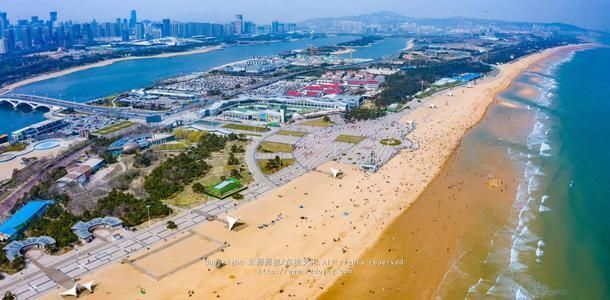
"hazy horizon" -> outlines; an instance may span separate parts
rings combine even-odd
[[[102,1],[82,0],[3,0],[0,6],[0,11],[7,11],[11,21],[37,16],[47,20],[49,11],[58,10],[60,20],[71,20],[80,22],[89,21],[95,18],[99,21],[111,21],[118,17],[128,18],[131,9],[137,9],[139,19],[159,20],[163,18],[168,18],[181,21],[197,21],[226,22],[232,20],[235,14],[243,14],[245,19],[260,23],[268,23],[274,20],[290,22],[298,22],[313,18],[350,16],[382,11],[392,11],[409,17],[428,18],[463,17],[512,21],[537,22],[560,22],[598,30],[610,31],[610,0],[541,0],[537,1],[525,0],[467,0],[458,2],[449,0],[412,0],[407,3],[396,3],[390,0],[369,1],[365,0],[351,0],[348,5],[340,1],[335,2],[316,0],[293,2],[274,0],[251,1],[243,0],[235,0],[218,5],[216,1],[202,0],[149,1],[135,0],[106,0]]]

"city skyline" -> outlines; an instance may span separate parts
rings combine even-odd
[[[457,4],[447,0],[437,0],[427,1],[417,0],[398,5],[392,1],[382,0],[373,2],[362,0],[351,1],[350,5],[313,1],[287,4],[273,0],[254,3],[239,0],[224,4],[220,7],[212,3],[190,0],[183,0],[171,3],[159,2],[154,3],[130,0],[123,1],[111,0],[100,2],[89,2],[84,6],[81,1],[65,0],[60,2],[45,0],[27,1],[36,5],[24,5],[23,1],[5,0],[0,10],[8,12],[10,20],[28,19],[32,16],[46,16],[49,11],[60,10],[60,20],[71,20],[77,22],[86,22],[95,19],[99,21],[110,21],[120,15],[127,17],[132,9],[138,10],[139,19],[160,20],[166,18],[178,21],[189,22],[207,21],[212,22],[224,22],[232,20],[237,13],[257,23],[269,23],[274,20],[281,20],[289,22],[300,22],[311,18],[356,15],[386,10],[417,18],[427,17],[431,18],[466,17],[512,21],[541,22],[559,22],[606,31],[610,30],[610,0],[577,1],[563,0],[555,1],[545,0],[534,3],[525,0],[509,1],[495,1],[491,3],[475,0]],[[579,10],[578,14],[567,13]],[[265,8],[274,7],[273,12]],[[426,5],[418,5],[425,1]]]

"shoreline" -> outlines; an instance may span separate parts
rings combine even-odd
[[[568,51],[575,52],[597,46],[596,44],[586,43],[588,44],[567,45],[549,49],[523,57],[516,61],[508,64],[510,66],[528,60],[532,60],[522,67],[520,71],[515,73],[508,82],[495,88],[488,101],[484,103],[484,110],[480,115],[476,122],[472,123],[464,132],[464,133],[454,145],[439,169],[431,178],[426,186],[410,205],[413,205],[420,200],[424,193],[428,191],[431,183],[444,174],[452,160],[456,155],[466,136],[470,131],[483,121],[488,114],[493,105],[502,93],[509,89],[516,79],[524,72],[532,66],[562,51]],[[314,298],[319,299],[335,299],[345,295],[342,294],[338,297],[329,293],[329,290],[335,288],[342,289],[338,282],[345,276],[342,276],[335,279],[331,285],[323,291],[316,294]],[[360,257],[366,256],[366,253],[372,250],[374,246],[386,238],[389,238],[385,234],[390,226],[389,224],[376,237],[374,242],[367,244]],[[449,270],[443,270],[443,276],[436,287],[434,289],[434,293],[425,295],[424,297],[437,297],[440,286]],[[402,215],[410,212],[409,208],[397,214],[389,223],[392,224],[396,223]],[[436,94],[423,101],[429,101],[443,96],[441,91],[441,94]],[[507,65],[495,66],[501,69]],[[482,80],[493,80],[493,78],[486,78]],[[501,76],[501,73],[496,76]],[[423,295],[416,295],[420,297]]]
[[[212,46],[183,52],[165,53],[149,56],[134,56],[124,57],[106,60],[86,65],[73,67],[63,70],[42,74],[16,82],[0,88],[0,95],[7,94],[18,88],[38,82],[51,79],[86,70],[111,65],[118,62],[133,60],[144,59],[166,58],[190,55],[201,54],[223,49],[223,46]]]
[[[246,293],[254,297],[272,298],[293,295],[298,298],[316,298],[339,280],[342,272],[321,276],[307,272],[294,275],[261,274],[259,269],[247,267],[248,258],[291,258],[300,257],[339,261],[358,259],[382,237],[389,225],[413,205],[436,176],[440,174],[468,131],[482,120],[496,95],[507,88],[527,67],[559,51],[584,46],[573,45],[546,50],[499,67],[501,71],[497,76],[484,79],[472,89],[461,87],[455,89],[455,97],[439,94],[423,101],[435,102],[439,109],[430,109],[426,104],[410,112],[400,121],[415,120],[419,127],[409,136],[422,147],[414,152],[401,152],[375,174],[365,175],[357,167],[330,162],[318,167],[319,172],[310,172],[287,184],[265,194],[254,204],[248,204],[231,213],[241,217],[249,226],[237,232],[227,233],[226,228],[218,222],[205,223],[191,230],[222,239],[231,246],[209,258],[227,261],[243,258],[247,264],[216,269],[200,263],[192,265],[172,274],[170,280],[156,281],[126,264],[116,263],[83,276],[83,280],[96,278],[101,284],[98,292],[88,298],[104,297],[112,294],[117,297],[131,298],[135,284],[145,286],[154,299],[178,298],[187,288],[197,290],[197,295],[235,298]],[[339,181],[330,180],[326,170],[330,165],[344,169],[345,177]],[[258,224],[265,223],[279,215],[283,216],[281,221],[269,228],[257,229]],[[160,259],[170,260],[181,253],[172,253],[169,247]],[[350,266],[339,266],[348,271]]]

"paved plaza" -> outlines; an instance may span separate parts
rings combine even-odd
[[[172,218],[156,223],[141,231],[129,231],[125,229],[114,231],[102,229],[94,233],[96,238],[91,242],[60,256],[48,255],[41,251],[28,251],[26,269],[0,282],[0,295],[10,290],[20,299],[34,299],[51,290],[71,287],[78,278],[109,264],[124,261],[157,281],[195,262],[190,260],[170,270],[158,270],[154,272],[142,266],[130,256],[136,254],[141,258],[151,254],[142,255],[142,251],[157,252],[173,245],[172,240],[177,240],[180,235],[191,237],[197,235],[191,230],[197,225],[207,222],[222,221],[221,215],[259,197],[263,193],[289,182],[331,160],[347,164],[358,165],[368,161],[374,152],[375,163],[381,166],[402,150],[417,148],[407,137],[414,127],[398,122],[407,112],[386,115],[379,119],[346,124],[338,115],[330,117],[335,124],[331,127],[321,127],[307,126],[298,123],[285,126],[282,130],[298,131],[307,133],[303,137],[280,135],[277,128],[253,138],[246,150],[246,163],[255,180],[243,193],[245,199],[238,201],[232,199],[214,200],[188,210],[184,210]],[[295,163],[270,176],[264,175],[255,160],[273,158],[277,155],[284,159],[294,159]],[[294,145],[294,153],[259,153],[255,150],[265,141]],[[361,136],[365,139],[357,143],[338,142],[334,140],[340,135]],[[210,237],[205,236],[209,241],[216,241],[201,256],[210,255],[226,246]],[[385,146],[379,142],[387,138],[399,139],[402,144],[395,146]],[[174,221],[178,226],[178,230],[168,230],[165,222],[170,220]]]
[[[280,135],[272,132],[262,136],[258,142],[266,141],[294,145],[295,149],[293,153],[254,153],[256,159],[269,159],[277,155],[284,159],[295,159],[295,163],[266,178],[275,185],[281,185],[291,181],[304,174],[331,160],[358,166],[372,161],[379,166],[383,165],[402,150],[409,149],[417,149],[416,145],[407,136],[415,127],[398,121],[407,113],[403,112],[388,115],[379,119],[350,123],[345,123],[340,116],[331,116],[334,126],[328,127],[307,126],[297,123],[284,127],[283,130],[306,132],[307,134],[303,137]],[[357,143],[338,142],[336,140],[339,135],[361,136],[365,139]],[[381,144],[382,139],[395,139],[401,141],[400,145],[390,146]],[[259,169],[254,172],[261,172]]]

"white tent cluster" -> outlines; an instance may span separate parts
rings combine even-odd
[[[73,287],[59,294],[60,296],[65,297],[71,296],[74,297],[78,297],[78,295],[84,290],[88,290],[91,294],[93,291],[93,287],[94,281],[90,281],[82,285],[81,283],[76,282]]]

